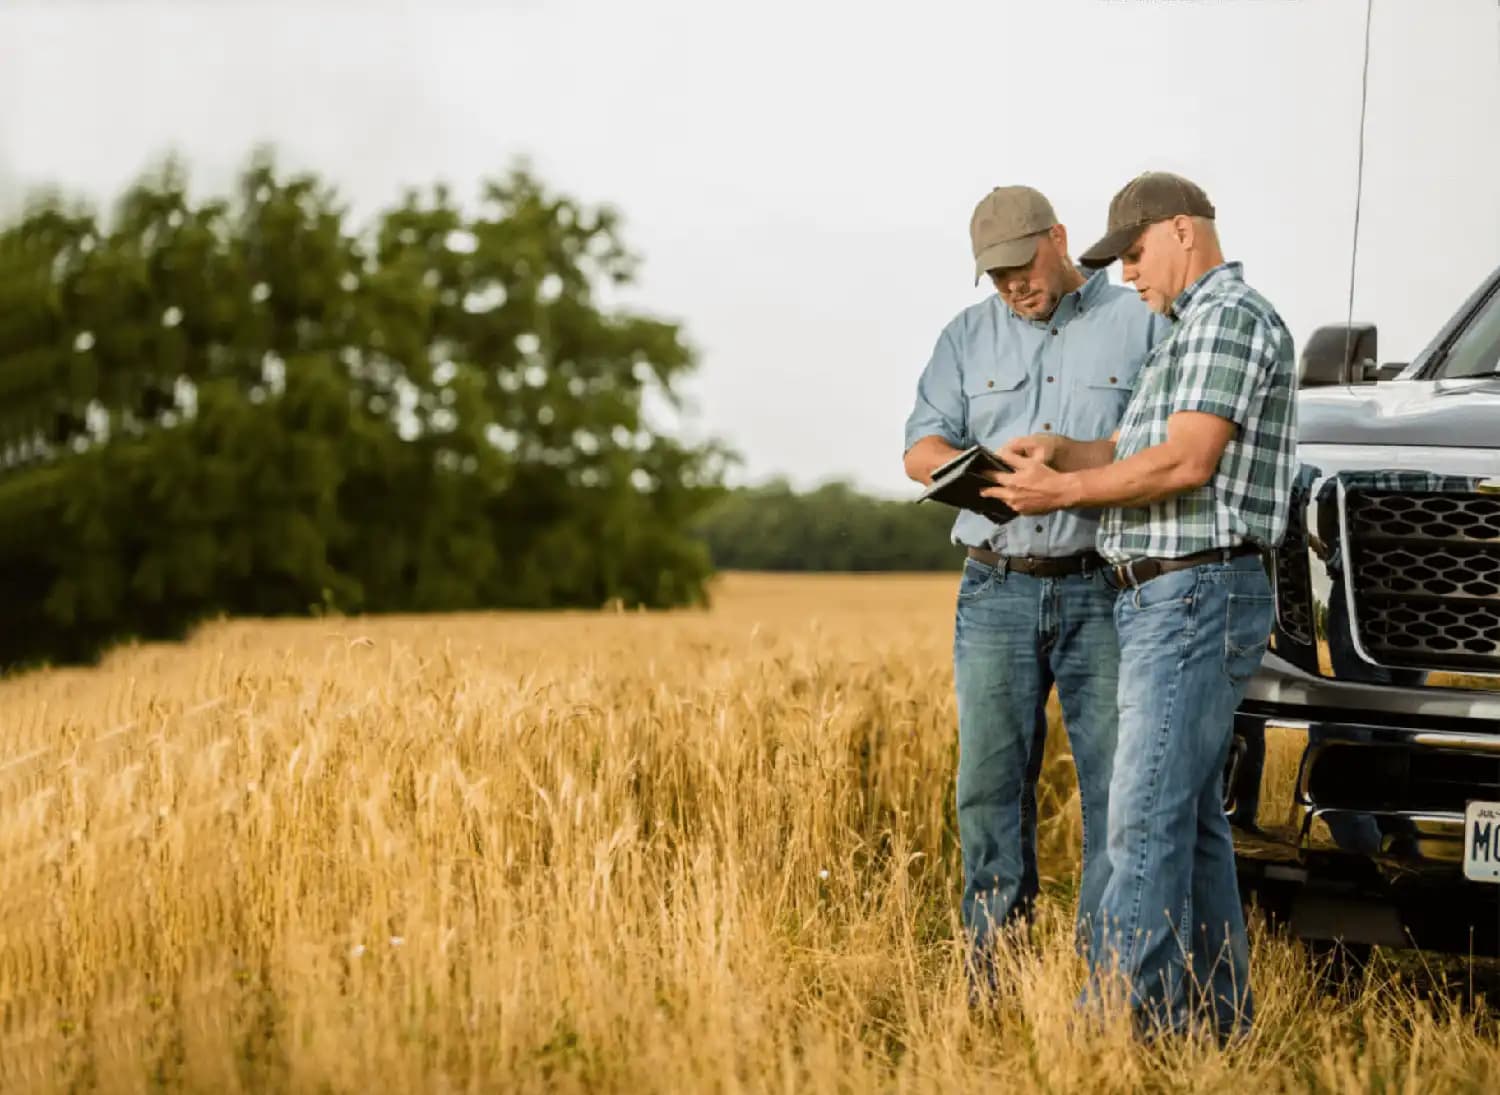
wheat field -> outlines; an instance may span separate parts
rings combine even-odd
[[[1322,988],[1302,947],[1257,928],[1253,942],[1260,1019],[1250,1040],[1223,1050],[1200,1038],[1138,1045],[1122,1021],[1101,1029],[1076,1023],[1071,1005],[1083,974],[1068,935],[1080,825],[1063,734],[1051,734],[1042,787],[1044,897],[1033,936],[1006,949],[1004,985],[990,1007],[969,1007],[957,939],[958,859],[951,808],[955,742],[950,662],[954,577],[726,576],[707,611],[216,622],[183,644],[120,648],[96,668],[38,671],[0,684],[0,1091],[813,1091],[1487,1091],[1500,1089],[1498,1026],[1485,1002],[1413,982],[1405,964],[1375,961],[1354,987]]]

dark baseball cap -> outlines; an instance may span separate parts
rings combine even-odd
[[[1182,215],[1214,219],[1216,210],[1203,190],[1186,178],[1166,172],[1147,172],[1133,179],[1115,195],[1109,206],[1106,235],[1080,256],[1079,264],[1091,269],[1104,268],[1116,260],[1150,225]]]

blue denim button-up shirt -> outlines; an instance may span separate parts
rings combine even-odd
[[[1141,364],[1151,347],[1169,333],[1170,323],[1151,312],[1132,289],[1110,285],[1103,270],[1061,300],[1047,321],[1021,319],[995,293],[961,312],[943,331],[918,384],[916,400],[905,426],[905,448],[928,436],[939,436],[959,449],[978,443],[995,450],[1010,439],[1035,433],[1054,433],[1084,441],[1109,437],[1119,424]],[[1007,555],[1060,556],[1094,549],[1099,515],[1096,509],[1017,518],[1003,527],[970,511],[960,511],[951,533],[954,543],[991,549]]]

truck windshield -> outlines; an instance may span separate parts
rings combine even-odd
[[[1453,379],[1500,375],[1500,287],[1496,287],[1481,304],[1457,339],[1452,343],[1434,375],[1438,379]]]

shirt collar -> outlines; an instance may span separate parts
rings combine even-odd
[[[1092,305],[1109,283],[1107,269],[1099,269],[1091,274],[1084,283],[1073,294],[1077,299],[1077,306],[1081,311],[1084,307]]]
[[[1193,306],[1211,296],[1228,282],[1237,282],[1242,281],[1243,264],[1239,262],[1225,262],[1206,272],[1179,294],[1172,304],[1169,314],[1175,320],[1180,321],[1186,318]]]

